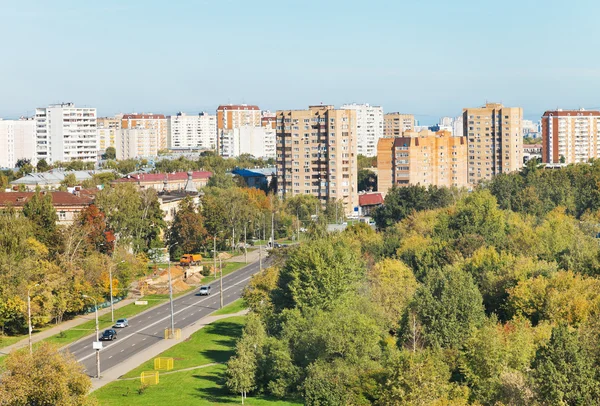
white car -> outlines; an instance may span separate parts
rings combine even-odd
[[[207,295],[206,296],[210,295],[211,291],[211,287],[206,285],[207,286],[201,286],[198,292],[198,295],[203,296]]]
[[[114,327],[117,328],[123,328],[128,327],[128,320],[125,318],[121,319],[118,319],[115,324]]]

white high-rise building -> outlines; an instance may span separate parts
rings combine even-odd
[[[464,132],[463,131],[463,116],[459,116],[454,119],[453,124],[453,129],[452,133],[454,137],[462,137]]]
[[[168,139],[168,145],[169,149],[174,149],[197,148],[203,149],[216,150],[217,136],[217,116],[202,112],[197,115],[188,115],[181,112],[174,116],[167,117]]]
[[[356,111],[357,137],[357,153],[365,156],[372,157],[377,155],[377,145],[378,141],[384,134],[384,117],[382,107],[376,106],[372,106],[368,104],[358,104],[354,103],[342,105],[339,109],[346,110],[352,110]]]
[[[35,119],[36,131],[36,154],[37,160],[45,159],[49,165],[59,161],[67,161],[80,160],[90,162],[95,162],[97,158],[98,141],[97,126],[97,116],[95,108],[76,108],[73,103],[64,103],[36,109]]]
[[[226,158],[235,157],[245,154],[249,154],[257,158],[262,158],[267,159],[276,157],[276,130],[269,126],[263,127],[258,127],[246,125],[241,127],[222,131],[220,141],[220,155]]]
[[[35,149],[36,141],[35,122],[33,118],[22,118],[18,120],[4,120],[0,119],[0,168],[14,168],[18,160],[23,159],[29,159],[33,165],[37,164]]]

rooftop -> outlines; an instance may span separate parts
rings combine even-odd
[[[129,175],[126,177],[115,180],[114,182],[118,183],[129,182],[162,182],[166,180],[171,181],[184,181],[188,179],[187,172],[177,172],[173,173],[160,173],[154,174],[150,173],[146,174],[139,174]],[[207,179],[212,176],[212,172],[204,171],[195,171],[191,173],[194,180],[199,179]]]
[[[47,193],[52,197],[52,202],[55,207],[74,206],[89,206],[93,201],[93,199],[87,196],[77,196],[68,192],[54,191],[52,192],[40,192],[45,195]],[[35,192],[0,192],[0,207],[12,206],[13,207],[22,207],[34,196]]]
[[[367,193],[359,194],[359,205],[362,206],[366,206],[379,205],[384,203],[384,200],[380,192],[375,192],[373,193]]]

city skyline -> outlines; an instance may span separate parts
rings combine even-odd
[[[421,124],[432,125],[442,116],[460,116],[463,107],[493,102],[522,106],[525,119],[539,119],[549,109],[597,109],[600,102],[595,95],[600,88],[600,57],[586,51],[600,32],[593,18],[599,6],[588,0],[564,8],[556,1],[547,1],[542,9],[536,1],[506,1],[501,8],[486,3],[429,1],[425,4],[406,4],[378,1],[366,3],[347,1],[279,3],[270,0],[253,3],[234,0],[217,2],[180,1],[174,8],[157,1],[106,1],[100,4],[70,1],[43,2],[38,0],[1,4],[0,11],[6,20],[0,28],[3,38],[15,38],[4,47],[5,64],[0,67],[4,93],[11,96],[0,99],[0,117],[9,118],[34,114],[35,108],[64,101],[97,108],[99,116],[138,112],[173,115],[180,111],[195,113],[202,111],[214,112],[219,104],[256,104],[267,110],[302,109],[311,104],[367,103],[383,107],[386,112],[397,111],[414,114]]]

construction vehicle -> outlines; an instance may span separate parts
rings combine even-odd
[[[183,266],[190,266],[194,265],[198,263],[202,260],[202,256],[199,254],[184,254],[180,259],[180,265]]]

